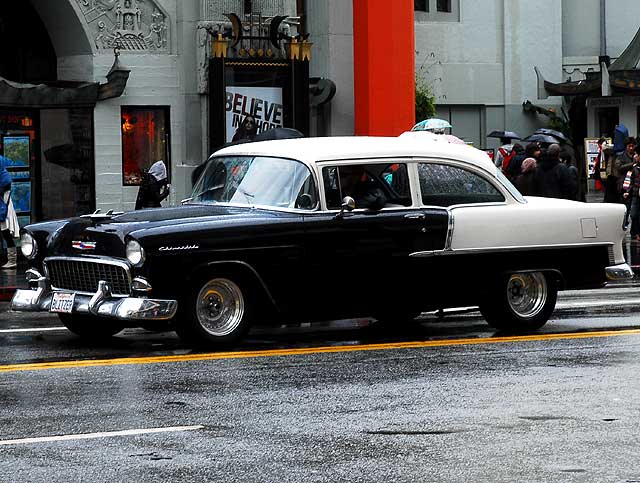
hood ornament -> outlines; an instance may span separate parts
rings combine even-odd
[[[78,250],[87,251],[96,249],[96,242],[86,241],[72,241],[72,248]]]

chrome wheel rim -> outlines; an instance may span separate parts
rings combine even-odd
[[[520,273],[511,275],[507,284],[507,297],[508,303],[511,309],[518,317],[526,319],[534,317],[541,312],[546,303],[548,290],[546,278],[541,272],[533,272],[531,273]]]
[[[240,289],[234,282],[226,279],[213,279],[203,286],[198,295],[196,312],[199,324],[209,334],[216,337],[224,337],[234,332],[240,324],[243,318],[245,310],[244,298]]]

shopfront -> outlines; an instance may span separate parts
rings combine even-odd
[[[210,119],[210,151],[217,149],[226,143],[240,140],[277,127],[295,128],[305,135],[309,135],[309,64],[312,44],[306,34],[286,35],[286,15],[265,18],[258,14],[243,15],[243,20],[237,14],[230,14],[232,28],[212,31],[212,49],[209,67]]]

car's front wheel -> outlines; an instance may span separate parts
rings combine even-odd
[[[211,347],[225,347],[234,344],[244,336],[251,326],[253,309],[252,298],[249,285],[239,278],[235,279],[220,277],[211,279],[207,278],[194,285],[190,294],[186,297],[187,302],[176,326],[176,331],[183,340],[191,344],[204,345]]]
[[[545,325],[555,308],[557,297],[558,285],[555,279],[545,272],[522,272],[507,275],[501,278],[497,285],[496,290],[489,295],[487,300],[480,305],[480,311],[489,325],[500,330],[504,330],[516,332],[527,332],[536,330]]]
[[[108,338],[120,332],[124,329],[123,325],[108,319],[101,318],[90,315],[80,314],[58,314],[59,318],[63,324],[68,330],[77,335],[84,338],[98,340]]]

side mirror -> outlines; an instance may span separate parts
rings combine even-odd
[[[352,197],[348,196],[345,196],[342,201],[341,209],[340,212],[336,215],[335,219],[340,219],[344,217],[345,210],[350,212],[352,211],[356,208],[356,204],[355,201]]]
[[[342,201],[341,209],[344,211],[345,209],[349,211],[353,211],[356,207],[356,205],[355,201],[352,197],[348,196],[345,196]]]

